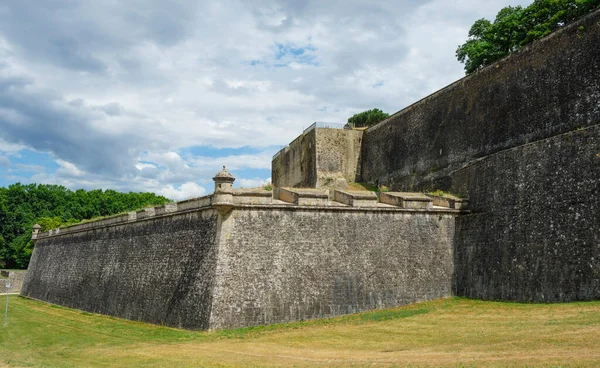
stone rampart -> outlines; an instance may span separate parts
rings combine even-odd
[[[600,12],[595,12],[582,20],[529,45],[487,68],[464,78],[404,109],[364,132],[361,162],[361,181],[384,184],[395,190],[420,191],[424,189],[440,189],[453,191],[452,172],[474,160],[500,151],[600,123],[600,16]]]
[[[212,328],[236,327],[285,322],[338,315],[379,308],[383,308],[451,296],[453,261],[454,212],[415,211],[386,208],[369,209],[303,206],[257,207],[235,208],[222,222],[222,236],[219,247],[211,323]]]
[[[330,200],[327,191],[288,189],[288,202],[272,198],[272,193],[262,190],[234,190],[227,203],[213,195],[40,233],[33,233],[36,244],[21,295],[81,310],[171,326],[198,329],[238,327],[322,317],[405,304],[410,302],[450,296],[452,286],[454,219],[461,212],[450,208],[411,209],[376,203],[377,196],[367,209],[362,207],[365,194],[345,193],[356,198],[358,202],[344,203]],[[226,172],[216,180],[234,180]]]
[[[190,211],[116,224],[92,227],[93,223],[89,223],[90,228],[41,237],[37,240],[21,295],[73,308],[135,320],[186,328],[208,328],[216,254],[217,222],[218,217],[213,209]]]
[[[600,299],[599,245],[600,181],[600,77],[600,12],[595,12],[582,20],[530,45],[502,60],[427,97],[368,130],[364,134],[361,165],[362,180],[386,185],[397,190],[441,189],[469,197],[471,214],[457,219],[455,289],[457,295],[486,299],[549,302]]]
[[[331,183],[338,178],[344,179],[348,182],[356,181],[359,169],[361,146],[363,131],[359,130],[324,128],[316,127],[305,132],[286,147],[276,154],[272,162],[272,180],[275,188],[286,187],[307,187],[318,188]]]
[[[457,220],[455,248],[455,285],[457,294],[474,298],[523,301],[554,302],[600,299],[600,125],[557,136],[491,155],[460,170],[453,175],[455,186],[469,188],[473,214],[460,216]]]

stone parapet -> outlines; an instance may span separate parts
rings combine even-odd
[[[273,197],[273,192],[268,190],[260,189],[238,189],[233,191],[233,199],[234,203],[239,204],[268,204],[272,203]]]
[[[380,202],[383,203],[403,208],[420,209],[431,208],[433,204],[432,203],[432,199],[424,194],[420,193],[400,192],[381,192],[379,195]]]
[[[377,206],[378,200],[377,196],[375,192],[367,191],[359,191],[339,190],[335,189],[333,192],[333,199],[338,202],[351,206],[356,207],[372,207]]]
[[[279,188],[278,195],[279,193],[279,200],[293,204],[298,205],[306,206],[310,206],[327,205],[329,201],[329,196],[327,192],[319,189]]]
[[[273,192],[262,189],[237,189],[232,191],[232,202],[215,203],[213,194],[201,197],[144,209],[101,219],[41,232],[37,229],[33,230],[32,239],[37,240],[52,236],[56,236],[134,222],[151,220],[153,218],[168,216],[186,212],[217,208],[224,214],[234,208],[240,208],[248,206],[256,206],[262,208],[296,208],[343,209],[348,207],[358,210],[362,209],[385,210],[408,210],[427,211],[434,210],[439,212],[440,208],[432,208],[431,203],[435,200],[434,206],[443,207],[453,210],[457,213],[465,212],[467,201],[447,194],[442,198],[433,199],[421,193],[379,193],[379,201],[376,192],[331,189],[331,194],[323,190],[300,188],[279,188],[278,199],[273,198]]]
[[[433,206],[446,207],[460,210],[461,209],[467,209],[469,203],[468,199],[462,198],[457,197],[449,194],[437,195],[429,193],[430,194],[425,194],[433,200]]]

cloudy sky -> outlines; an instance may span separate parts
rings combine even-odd
[[[492,0],[300,1],[143,1],[7,0],[0,2],[0,187],[16,182],[60,184],[72,189],[115,189],[121,191],[152,191],[177,200],[211,193],[213,175],[225,164],[237,178],[237,187],[256,187],[270,178],[270,157],[315,121],[344,123],[351,114],[376,107],[392,114],[463,76],[463,67],[454,57],[457,45],[464,42],[471,24],[478,18],[491,18],[506,5],[528,5],[528,0]]]

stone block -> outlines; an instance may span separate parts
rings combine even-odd
[[[212,199],[212,195],[208,195],[203,197],[191,199],[183,201],[177,203],[177,211],[181,211],[200,208],[206,207],[211,205]]]
[[[234,203],[239,204],[268,204],[272,203],[273,196],[273,192],[260,188],[258,189],[238,189],[233,192]]]
[[[442,196],[430,194],[427,194],[428,197],[432,198],[434,207],[435,206],[443,207],[460,210],[467,209],[468,205],[468,199],[463,199],[452,195],[446,194]]]
[[[428,209],[432,207],[432,199],[429,197],[421,193],[405,192],[381,192],[379,195],[379,199],[381,203],[383,203],[408,209]]]
[[[350,191],[334,190],[334,194],[333,196],[335,201],[351,206],[356,207],[373,207],[377,206],[377,196],[374,192],[368,191]]]
[[[279,199],[285,202],[303,206],[321,206],[328,205],[329,201],[329,197],[327,192],[322,190],[317,189],[297,188],[279,188]]]

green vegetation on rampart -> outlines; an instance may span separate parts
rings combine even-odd
[[[500,10],[493,22],[483,18],[476,21],[472,26],[469,32],[467,41],[458,47],[456,54],[457,59],[465,65],[465,72],[469,74],[488,66],[520,48],[525,45],[548,35],[555,30],[573,22],[594,10],[600,8],[600,2],[596,0],[534,0],[532,4],[524,8],[520,6],[508,6]],[[579,32],[585,32],[584,28],[580,28]]]
[[[151,205],[160,205],[170,202],[167,198],[150,193],[122,193],[112,190],[96,190],[86,191],[82,189],[72,191],[62,186],[56,185],[32,184],[25,185],[17,183],[5,188],[0,186],[0,268],[26,268],[33,249],[31,238],[32,226],[38,222],[42,227],[42,231],[50,229],[77,223],[83,220],[113,215],[123,212],[135,210]]]
[[[577,367],[595,367],[600,365],[600,301],[558,304],[527,304],[491,302],[454,298],[321,320],[213,332],[187,331],[124,320],[73,310],[11,295],[8,323],[6,327],[0,326],[0,365],[44,367],[108,367],[287,366],[391,366],[508,367],[512,366]]]

